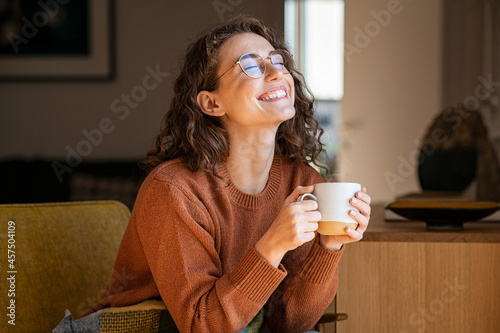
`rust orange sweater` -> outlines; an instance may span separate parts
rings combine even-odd
[[[115,273],[100,301],[91,309],[132,305],[151,298],[161,297],[180,331],[185,332],[241,332],[264,306],[267,325],[274,332],[301,332],[311,329],[331,302],[337,290],[338,266],[342,251],[332,252],[319,245],[318,238],[286,254],[278,268],[272,266],[255,251],[254,245],[268,229],[278,214],[286,197],[299,185],[308,185],[324,181],[312,167],[276,157],[271,168],[268,183],[260,195],[252,195],[241,192],[233,185],[202,171],[191,173],[179,159],[163,163],[150,173],[141,188],[118,253],[114,269]],[[229,179],[229,175],[223,164],[218,171],[222,178]]]

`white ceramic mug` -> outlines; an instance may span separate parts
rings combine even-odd
[[[300,201],[309,198],[318,202],[318,209],[323,217],[318,223],[318,233],[325,235],[345,235],[345,228],[350,227],[356,230],[357,222],[349,214],[349,210],[358,210],[350,204],[349,200],[354,197],[357,192],[361,190],[361,185],[357,183],[337,182],[331,183],[322,183],[314,184],[315,189],[312,194],[308,193],[302,195],[297,199]]]

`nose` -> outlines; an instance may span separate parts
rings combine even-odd
[[[265,79],[268,81],[281,80],[284,74],[282,70],[273,64],[271,59],[269,57],[264,60],[267,60],[266,65]]]

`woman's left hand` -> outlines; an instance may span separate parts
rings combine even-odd
[[[342,246],[344,244],[356,242],[362,239],[364,233],[367,229],[370,217],[371,209],[370,205],[371,201],[371,197],[367,193],[366,187],[362,187],[361,191],[357,192],[354,198],[349,201],[351,205],[359,210],[359,214],[356,210],[350,210],[349,215],[359,223],[355,230],[346,226],[346,235],[320,235],[320,244],[330,250],[339,250]]]

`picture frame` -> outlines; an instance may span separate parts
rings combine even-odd
[[[33,2],[30,8],[16,8],[15,15],[11,19],[13,29],[9,32],[9,25],[0,30],[7,31],[2,37],[3,43],[0,47],[0,81],[69,81],[96,80],[105,81],[114,79],[114,22],[113,18],[114,4],[113,0],[75,0],[71,2],[64,0],[56,0],[48,2]],[[58,26],[59,30],[54,29],[50,30],[54,26]]]

